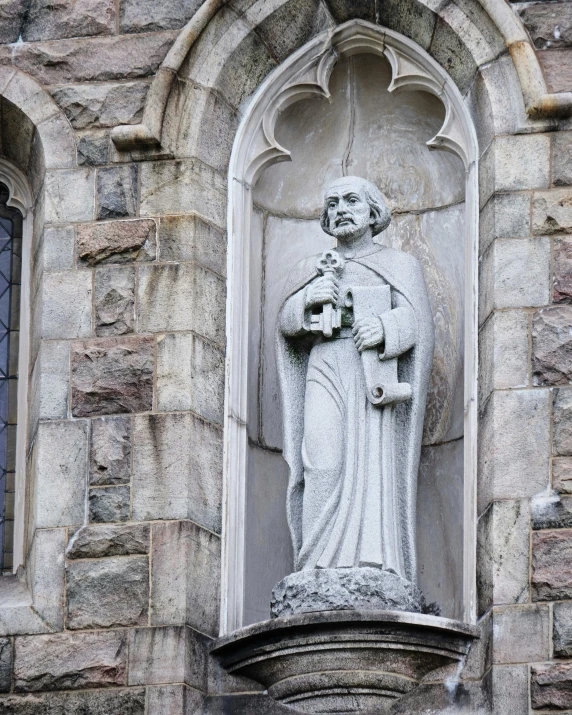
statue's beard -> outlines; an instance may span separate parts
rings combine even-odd
[[[363,227],[357,224],[351,218],[345,225],[332,226],[331,231],[334,237],[345,242],[349,239],[356,239],[362,236],[365,227]]]

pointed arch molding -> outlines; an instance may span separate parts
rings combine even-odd
[[[251,99],[235,138],[229,170],[228,211],[227,374],[225,402],[223,555],[222,566],[221,634],[241,628],[243,615],[248,434],[248,375],[250,318],[252,188],[265,168],[277,162],[290,160],[290,152],[275,139],[275,128],[281,112],[293,103],[308,98],[329,99],[329,79],[338,58],[370,52],[387,58],[393,68],[389,92],[424,91],[437,96],[445,106],[445,118],[440,131],[426,142],[430,148],[451,152],[461,159],[465,167],[465,377],[464,534],[464,620],[474,621],[476,612],[475,561],[476,528],[477,342],[477,305],[476,301],[478,228],[478,145],[473,123],[457,87],[440,65],[414,42],[395,32],[362,20],[351,20],[332,32],[320,35],[299,50],[269,75]]]
[[[26,218],[27,212],[32,206],[32,197],[26,180],[23,174],[10,163],[0,157],[0,183],[7,186],[9,193],[8,206],[18,209],[22,214],[23,218]]]

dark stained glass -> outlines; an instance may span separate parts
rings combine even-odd
[[[0,542],[1,546],[0,563],[0,573],[7,574],[12,572],[13,558],[13,540],[15,485],[15,471],[17,396],[19,324],[19,297],[22,237],[22,216],[18,210],[7,206],[9,195],[7,187],[0,183]]]

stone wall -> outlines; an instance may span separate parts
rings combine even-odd
[[[2,153],[26,173],[35,198],[32,295],[33,311],[27,522],[28,546],[25,572],[0,584],[0,714],[163,715],[282,712],[251,683],[228,678],[206,654],[206,645],[219,631],[225,322],[226,168],[244,103],[271,70],[318,32],[357,15],[411,36],[452,74],[473,113],[481,145],[480,412],[478,522],[478,614],[483,631],[453,696],[440,685],[425,684],[403,712],[424,712],[431,701],[435,712],[483,712],[489,702],[497,715],[572,709],[572,388],[568,386],[572,369],[572,124],[522,121],[523,133],[515,134],[522,101],[504,43],[477,3],[317,0],[266,1],[232,0],[211,22],[182,67],[169,100],[161,149],[118,152],[109,137],[112,126],[140,121],[150,81],[181,28],[199,6],[198,0],[61,0],[0,0],[0,93],[2,97]],[[571,90],[570,2],[513,3],[529,29],[553,91]]]

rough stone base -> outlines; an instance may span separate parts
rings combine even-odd
[[[271,614],[273,618],[288,616],[295,614],[333,610],[393,610],[420,613],[425,610],[425,601],[422,594],[416,586],[394,573],[371,567],[356,568],[304,570],[290,574],[275,586],[272,593]]]

